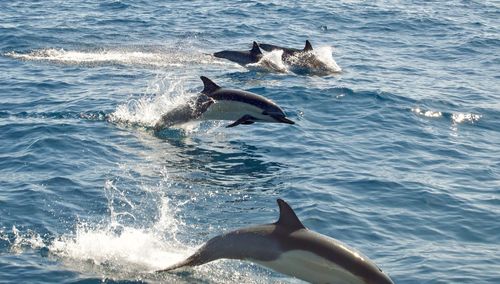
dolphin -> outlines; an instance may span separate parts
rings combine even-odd
[[[313,283],[364,284],[393,284],[392,280],[385,273],[366,257],[337,240],[307,229],[300,221],[291,207],[281,199],[277,199],[280,212],[279,220],[275,223],[244,228],[229,232],[212,238],[193,254],[185,260],[157,272],[165,272],[185,267],[201,265],[221,258],[246,260],[256,263],[288,275]]]
[[[252,49],[248,51],[236,51],[226,50],[214,53],[214,57],[223,58],[235,62],[243,66],[252,63],[257,63],[263,56],[258,44],[254,40]]]
[[[285,61],[289,58],[296,55],[304,52],[308,52],[313,50],[311,43],[307,39],[305,45],[304,49],[287,48],[279,46],[268,44],[262,44],[264,43],[259,44],[259,46],[262,50],[270,52],[274,50],[283,50],[282,59]]]
[[[287,118],[283,110],[276,104],[270,100],[259,95],[249,92],[241,90],[222,88],[205,76],[200,77],[204,84],[204,89],[195,99],[164,114],[156,124],[154,128],[157,131],[167,127],[192,121],[209,120],[229,120],[234,121],[226,127],[233,127],[241,124],[246,125],[252,124],[255,122],[268,122],[294,124],[293,121]]]

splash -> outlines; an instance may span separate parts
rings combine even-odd
[[[184,90],[183,81],[179,79],[158,78],[148,88],[147,93],[152,93],[152,95],[147,95],[138,99],[131,99],[125,103],[118,106],[114,112],[109,115],[109,122],[120,123],[145,127],[152,128],[161,117],[165,113],[191,101],[196,94],[194,93],[189,93]]]
[[[6,232],[5,228],[0,228],[0,248],[7,248],[12,253],[23,253],[29,251],[40,252],[41,256],[54,260],[65,269],[79,273],[84,277],[118,280],[174,283],[191,283],[195,282],[214,283],[260,283],[267,282],[268,274],[261,273],[256,275],[251,265],[232,262],[217,261],[198,267],[187,269],[183,272],[157,274],[153,272],[168,267],[183,260],[195,251],[195,247],[186,245],[177,239],[179,233],[184,234],[187,230],[185,224],[177,217],[183,208],[191,200],[175,201],[165,195],[165,188],[170,188],[172,184],[168,177],[166,168],[149,167],[149,170],[159,174],[160,178],[152,183],[142,179],[137,180],[137,176],[131,172],[137,171],[136,166],[118,165],[120,176],[106,181],[103,188],[107,202],[108,216],[94,220],[78,221],[74,231],[56,236],[50,234],[42,236],[29,230],[23,232],[14,226],[10,232]]]
[[[131,226],[112,224],[101,228],[97,228],[84,224],[79,225],[74,235],[62,235],[49,246],[50,253],[61,259],[78,270],[84,270],[89,263],[95,266],[100,266],[108,272],[117,272],[125,274],[150,273],[178,262],[188,256],[194,249],[185,246],[173,239],[168,240],[164,239],[161,228],[163,222],[162,218],[172,219],[172,216],[164,215],[152,228],[135,228]],[[166,229],[171,229],[175,231],[175,226]],[[171,219],[165,223],[172,223]]]
[[[342,70],[333,58],[333,48],[328,46],[323,47],[319,47],[311,51],[305,52],[300,52],[288,57],[283,62],[283,50],[276,49],[270,52],[264,52],[262,59],[256,63],[246,65],[247,68],[257,70],[262,70],[270,72],[287,73],[291,71],[298,74],[329,75],[330,74],[340,73]]]
[[[20,53],[13,51],[4,54],[7,56],[22,60],[46,61],[51,62],[64,64],[99,65],[113,64],[134,65],[157,67],[179,67],[196,64],[226,64],[218,60],[214,60],[211,56],[199,53],[191,53],[174,50],[155,50],[151,51],[137,50],[104,49],[95,51],[83,51],[48,48],[46,49],[35,50],[27,53]]]
[[[261,70],[270,72],[287,73],[289,68],[283,63],[282,58],[283,50],[275,50],[271,52],[264,53],[262,58],[256,63],[247,64],[246,67],[252,70]]]
[[[296,55],[292,56],[287,59],[287,64],[289,64],[292,71],[296,73],[302,73],[320,75],[327,75],[336,73],[340,73],[342,70],[335,61],[333,57],[333,48],[328,46],[323,47],[318,47],[311,51],[297,53]]]
[[[55,258],[59,259],[62,264],[73,270],[100,274],[107,278],[126,279],[141,277],[154,278],[153,272],[162,268],[167,267],[184,259],[193,252],[195,248],[187,246],[177,240],[177,234],[183,225],[182,221],[175,217],[179,211],[182,204],[171,206],[171,200],[164,195],[162,188],[171,186],[165,169],[156,169],[160,174],[161,178],[159,184],[150,184],[141,182],[129,188],[130,181],[122,178],[117,180],[107,180],[104,186],[104,190],[108,205],[109,218],[97,222],[85,221],[80,221],[76,226],[75,232],[57,237],[48,246],[48,255]],[[125,166],[119,166],[120,170],[127,176],[130,170]]]
[[[22,253],[25,249],[30,248],[39,249],[45,246],[43,238],[35,232],[30,230],[24,233],[19,230],[16,226],[12,226],[10,233],[3,231],[5,230],[0,230],[0,241],[6,242],[9,248],[11,253]]]

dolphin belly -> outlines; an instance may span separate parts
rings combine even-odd
[[[292,250],[281,254],[279,258],[271,261],[261,261],[251,260],[261,265],[282,273],[313,283],[324,283],[347,284],[367,284],[364,280],[342,267],[322,257],[310,252],[301,250]]]

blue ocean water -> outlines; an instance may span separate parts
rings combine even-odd
[[[0,187],[0,283],[111,282],[247,283],[300,282],[291,278],[243,261],[220,261],[177,273],[158,275],[150,272],[181,260],[209,238],[229,230],[277,220],[276,197],[287,200],[307,227],[353,246],[376,262],[397,283],[500,283],[500,4],[495,1],[177,1],[0,1]],[[224,86],[252,91],[275,101],[297,125],[263,124],[225,128],[228,122],[207,122],[155,136],[151,127],[164,111],[202,90],[201,74]],[[250,49],[252,41],[302,48],[306,39],[343,70],[339,73],[317,75],[250,70],[206,54],[226,49]]]

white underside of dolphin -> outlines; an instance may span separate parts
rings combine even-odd
[[[256,263],[274,270],[281,273],[305,280],[312,283],[325,283],[348,284],[366,284],[366,282],[361,278],[353,274],[344,268],[326,259],[308,251],[298,250],[293,250],[281,254],[278,259],[271,261],[253,261]]]

